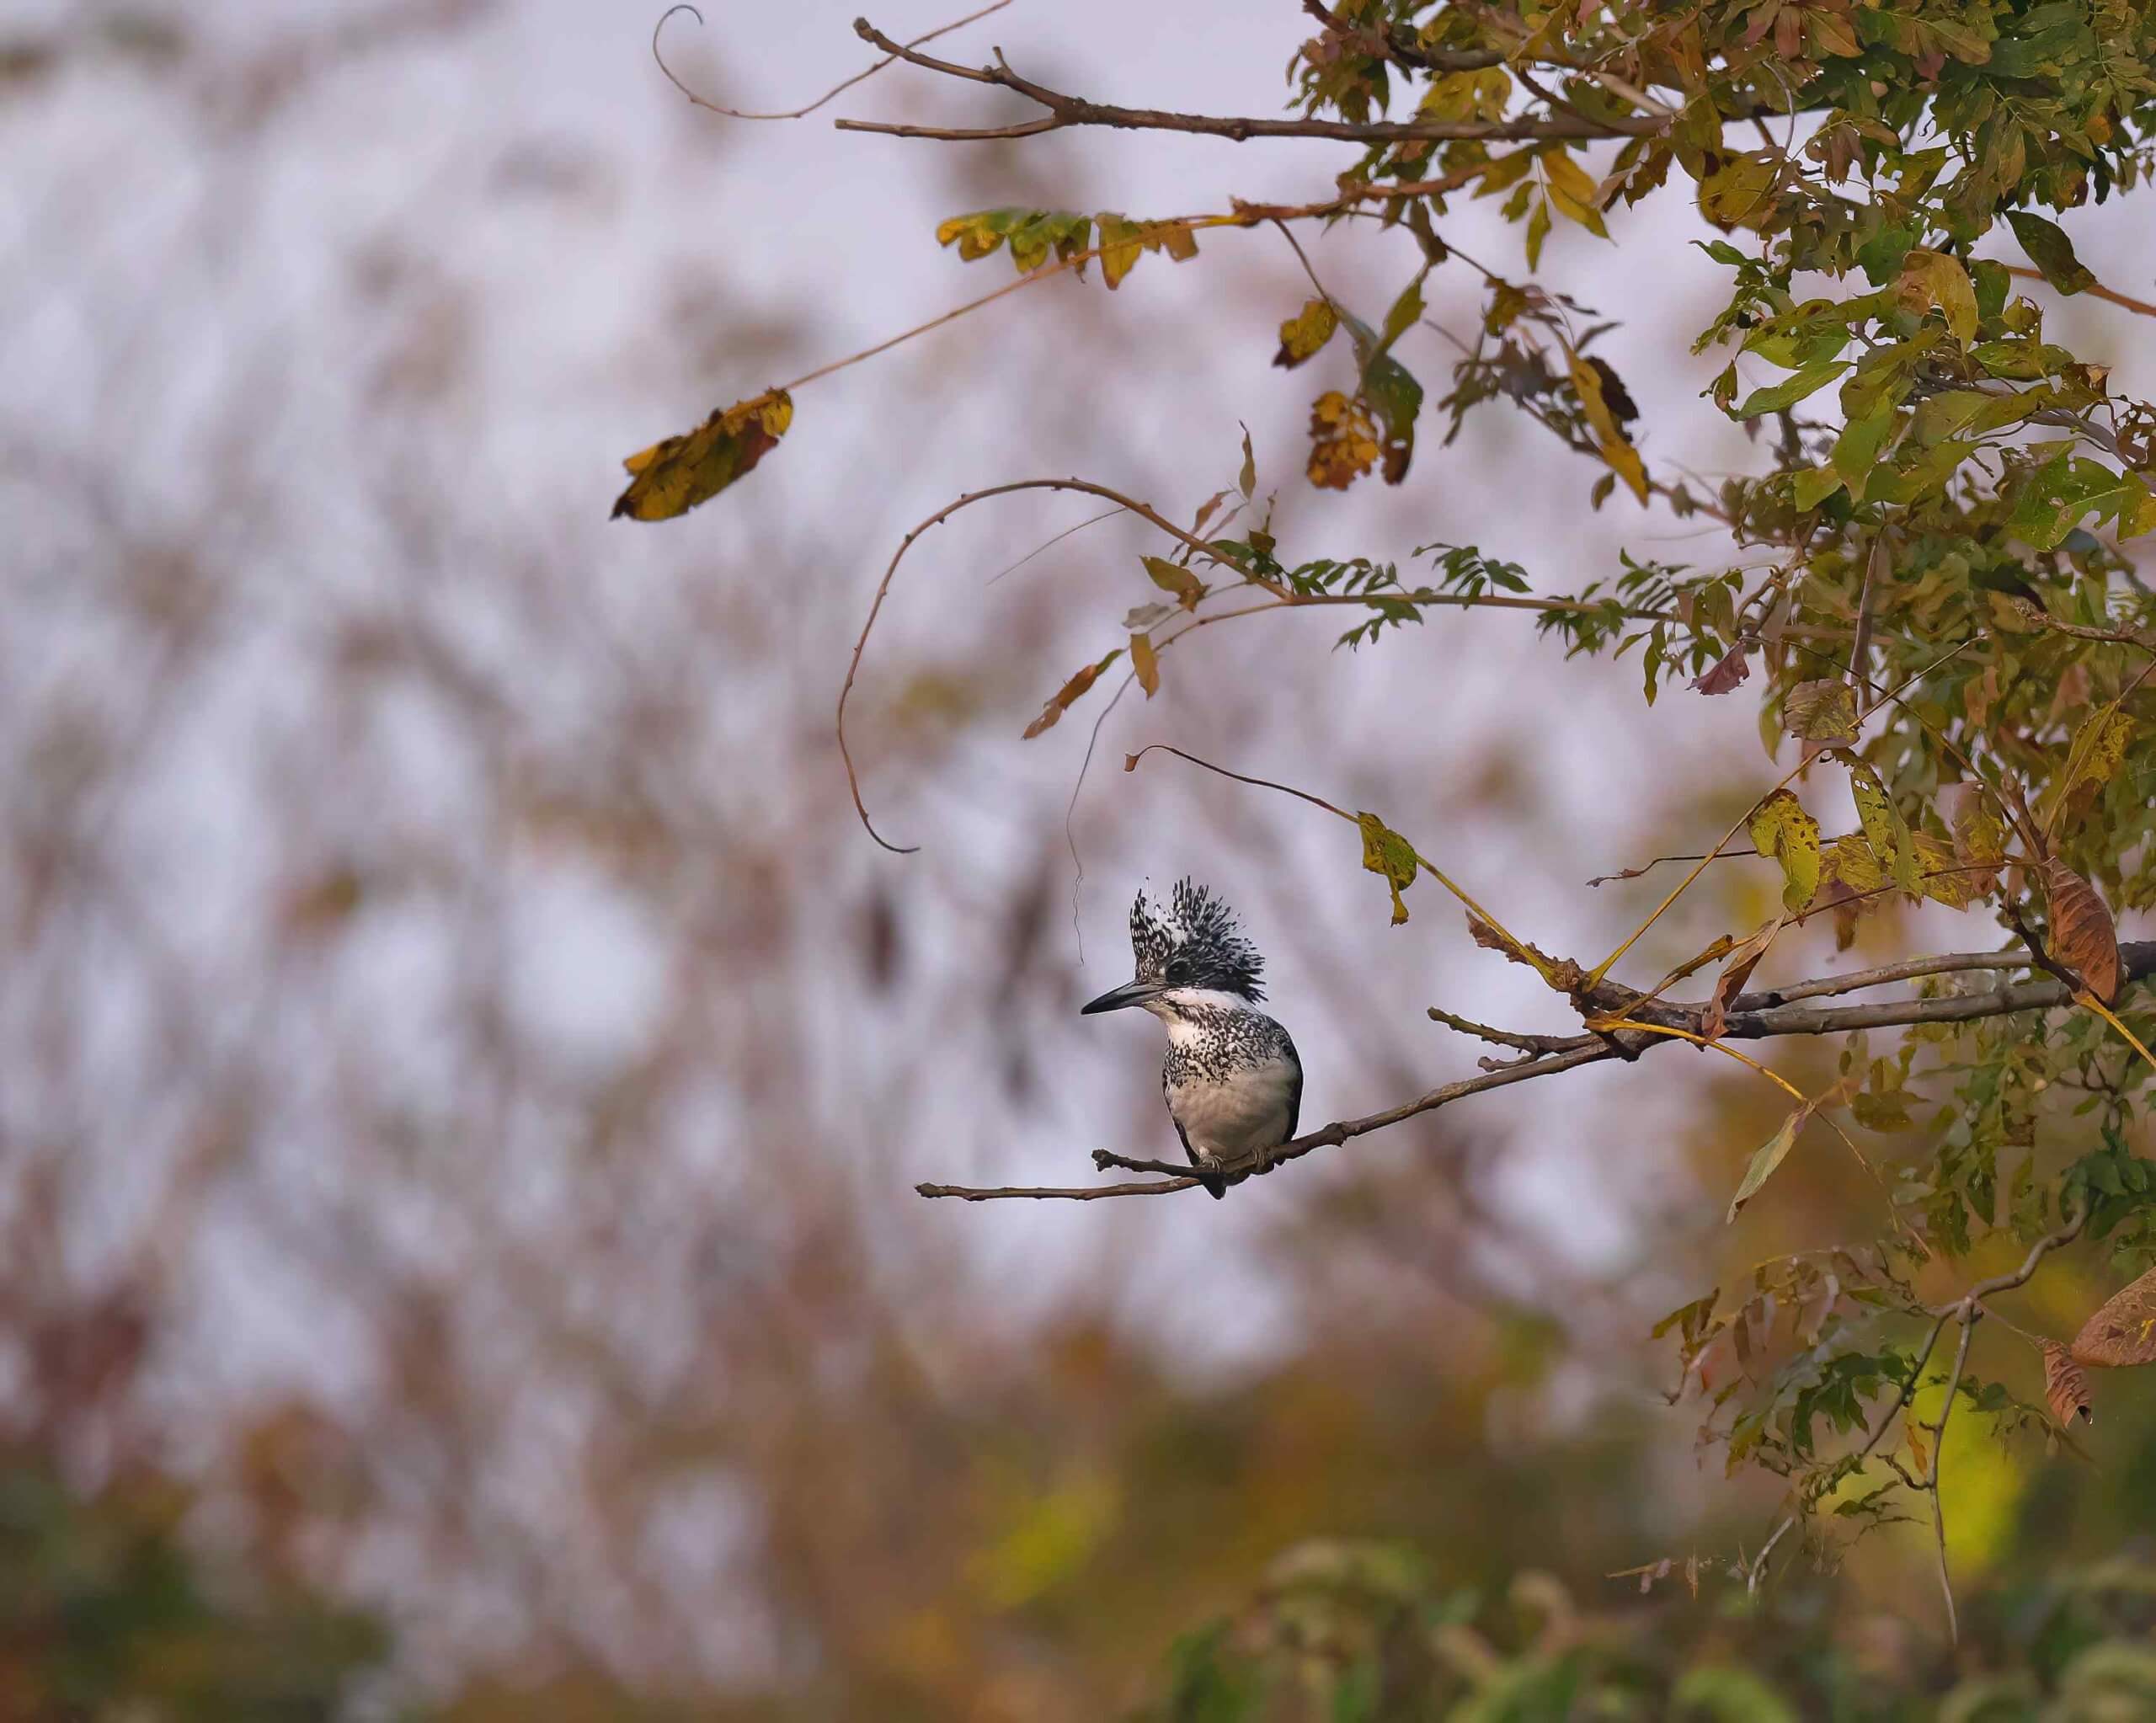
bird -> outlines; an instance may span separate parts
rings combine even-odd
[[[1226,1185],[1270,1168],[1272,1153],[1294,1136],[1303,1085],[1302,1064],[1286,1028],[1255,1006],[1265,998],[1261,979],[1264,962],[1226,904],[1187,877],[1176,884],[1164,909],[1140,890],[1129,913],[1135,979],[1084,1005],[1081,1016],[1138,1006],[1162,1022],[1169,1038],[1161,1083],[1167,1109],[1196,1174],[1215,1199],[1224,1197]]]

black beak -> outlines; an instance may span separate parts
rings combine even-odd
[[[1134,979],[1100,996],[1082,1006],[1081,1015],[1090,1015],[1141,1005],[1163,990],[1158,984]]]

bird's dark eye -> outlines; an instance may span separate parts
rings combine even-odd
[[[1171,987],[1187,985],[1190,975],[1189,965],[1187,961],[1179,958],[1170,960],[1165,968],[1164,982]]]

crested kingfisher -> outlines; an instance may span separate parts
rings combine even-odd
[[[1163,1096],[1187,1155],[1214,1198],[1224,1197],[1225,1185],[1269,1168],[1271,1153],[1294,1136],[1303,1083],[1301,1064],[1286,1029],[1254,1006],[1262,999],[1262,960],[1225,904],[1187,878],[1175,885],[1165,910],[1140,891],[1129,914],[1136,978],[1082,1006],[1083,1015],[1139,1006],[1164,1023],[1169,1043],[1163,1070]]]

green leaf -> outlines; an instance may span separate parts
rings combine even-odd
[[[1811,365],[1779,383],[1757,389],[1742,402],[1734,416],[1741,419],[1753,418],[1767,413],[1782,411],[1810,396],[1853,368],[1848,361],[1833,360]]]
[[[2065,295],[2078,294],[2096,285],[2096,278],[2079,260],[2070,240],[2060,227],[2031,211],[2015,211],[2007,212],[2007,220],[2023,249],[2052,286]]]
[[[1753,1153],[1728,1209],[1725,1221],[1733,1224],[1740,1211],[1772,1176],[1792,1149],[1801,1129],[1813,1112],[1813,1103],[1808,1101],[1790,1113],[1771,1138]]]
[[[1864,417],[1850,419],[1838,439],[1831,457],[1833,471],[1854,489],[1860,488],[1895,427],[1897,414],[1892,405],[1881,407]]]
[[[1356,817],[1364,840],[1363,866],[1386,879],[1390,889],[1392,907],[1391,925],[1398,926],[1410,919],[1401,893],[1414,881],[1420,863],[1412,845],[1404,836],[1389,828],[1378,815],[1360,811]]]
[[[1795,505],[1801,511],[1808,511],[1814,509],[1828,496],[1843,488],[1844,483],[1843,477],[1831,467],[1802,469],[1795,475],[1793,490]]]

